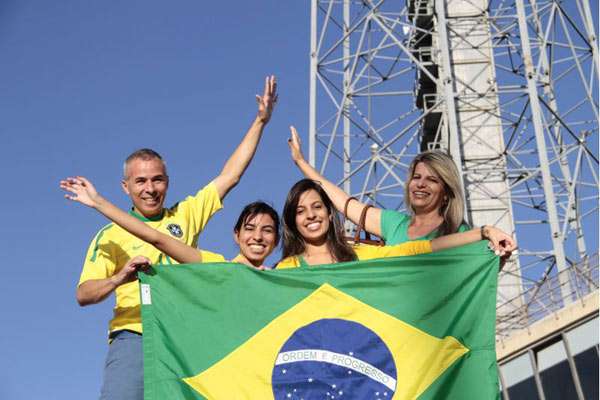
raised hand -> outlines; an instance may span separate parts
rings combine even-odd
[[[298,134],[294,126],[290,126],[291,136],[288,140],[288,144],[290,148],[292,160],[295,162],[305,159],[304,158],[301,148],[301,143]]]
[[[96,208],[99,204],[101,200],[101,196],[97,192],[92,183],[84,177],[80,176],[75,177],[69,177],[60,181],[60,188],[70,193],[65,194],[64,197],[72,201],[76,201],[89,207]]]
[[[264,91],[262,96],[256,95],[256,99],[258,104],[258,111],[257,115],[260,120],[265,123],[268,123],[271,117],[273,109],[277,101],[278,97],[276,90],[277,88],[276,77],[272,75],[265,78],[265,84]]]

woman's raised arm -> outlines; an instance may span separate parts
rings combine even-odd
[[[173,259],[181,263],[195,263],[202,262],[202,257],[199,250],[175,239],[147,225],[133,216],[125,212],[98,194],[92,183],[84,177],[79,176],[64,179],[60,181],[60,187],[69,193],[65,194],[66,199],[78,202],[96,210],[121,227],[133,235],[152,245]]]
[[[516,249],[516,243],[512,236],[493,226],[482,226],[481,228],[477,228],[464,232],[447,235],[436,238],[431,241],[431,246],[433,252],[464,245],[476,242],[482,240],[489,240],[491,248],[495,251],[496,255],[503,256],[510,253]]]
[[[300,140],[297,132],[295,128],[290,126],[291,136],[288,140],[292,158],[294,162],[302,172],[306,178],[320,182],[323,188],[332,201],[337,210],[343,214],[344,208],[350,196],[340,188],[328,180],[324,177],[306,161],[302,153]],[[373,207],[368,209],[365,222],[365,229],[374,235],[381,236],[381,209]],[[350,200],[347,210],[347,217],[356,224],[359,224],[360,217],[365,204],[355,200]]]

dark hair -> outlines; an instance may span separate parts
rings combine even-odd
[[[141,159],[147,161],[154,159],[157,159],[161,161],[165,167],[166,171],[166,164],[165,162],[159,153],[151,149],[147,148],[144,148],[137,150],[130,154],[125,160],[123,166],[123,174],[127,179],[127,167],[129,163],[135,159]]]
[[[234,232],[238,233],[241,229],[244,224],[250,219],[260,214],[266,214],[270,216],[273,220],[275,225],[275,246],[279,243],[280,237],[280,221],[279,216],[275,209],[268,204],[264,202],[260,201],[256,201],[245,206],[240,214],[236,223],[234,227]]]
[[[327,234],[327,245],[330,252],[336,262],[352,261],[357,259],[356,255],[350,245],[345,241],[342,224],[331,200],[321,186],[319,182],[308,179],[302,179],[295,184],[289,191],[283,210],[283,244],[282,259],[292,256],[296,256],[302,254],[305,249],[305,243],[304,239],[298,231],[296,223],[296,214],[300,196],[304,193],[310,190],[315,190],[319,195],[331,218],[331,224]]]

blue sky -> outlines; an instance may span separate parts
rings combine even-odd
[[[2,250],[5,266],[0,300],[3,312],[0,399],[80,399],[97,398],[107,346],[106,333],[113,303],[112,297],[101,304],[80,309],[75,300],[75,290],[86,249],[94,234],[107,221],[90,210],[64,200],[57,184],[61,178],[79,173],[91,178],[101,192],[124,208],[129,204],[119,185],[123,158],[139,147],[155,147],[167,160],[171,183],[167,204],[171,204],[209,182],[218,172],[251,123],[256,111],[255,94],[261,92],[265,75],[274,74],[279,78],[280,101],[254,160],[240,184],[226,198],[224,210],[214,217],[200,240],[203,247],[230,256],[236,255],[230,229],[243,205],[258,198],[270,202],[280,211],[288,189],[300,176],[290,159],[286,141],[292,122],[305,135],[308,122],[309,41],[309,2],[298,1],[224,2],[189,1],[163,2],[151,0],[109,1],[100,2],[3,0],[0,4],[0,104],[1,166],[5,179],[2,201]]]

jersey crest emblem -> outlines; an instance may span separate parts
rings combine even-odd
[[[172,235],[177,238],[181,238],[183,236],[183,232],[179,224],[169,224],[167,227],[167,229],[171,234]]]

